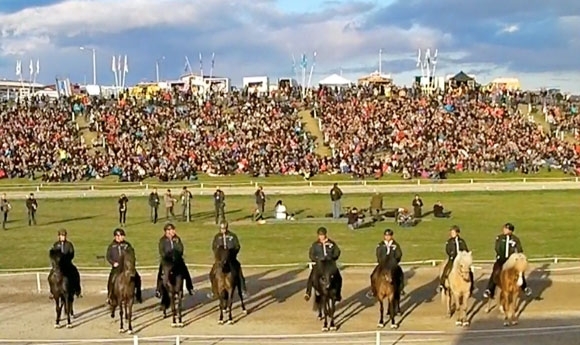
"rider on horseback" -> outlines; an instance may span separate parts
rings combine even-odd
[[[515,229],[514,225],[510,223],[506,223],[502,230],[502,234],[496,237],[495,244],[496,260],[493,266],[491,277],[490,277],[487,288],[484,292],[483,296],[486,298],[493,298],[496,287],[495,277],[500,274],[503,265],[512,254],[517,253],[523,253],[523,249],[519,238],[514,235],[513,233]],[[527,285],[525,277],[522,277],[523,283],[521,287],[527,297],[532,294],[532,290]]]
[[[72,242],[67,240],[67,231],[64,229],[60,229],[57,234],[59,239],[53,244],[53,249],[60,251],[62,254],[62,262],[70,266],[72,274],[74,275],[73,279],[73,284],[75,291],[75,295],[78,297],[82,297],[80,281],[80,275],[78,270],[72,262],[74,258],[75,252]]]
[[[450,228],[450,237],[446,243],[445,249],[448,256],[448,260],[445,266],[441,275],[439,288],[438,288],[441,293],[445,289],[445,282],[453,266],[454,261],[460,251],[469,251],[468,247],[464,239],[460,237],[460,229],[456,224]],[[471,289],[470,294],[474,293],[473,292],[474,286],[474,279],[473,272],[470,270]]]
[[[327,233],[327,229],[321,226],[317,231],[318,239],[311,246],[309,253],[309,257],[312,262],[316,263],[320,261],[332,261],[336,267],[336,262],[339,258],[341,253],[340,249],[335,242],[328,238]],[[307,302],[311,297],[311,293],[314,282],[314,269],[312,269],[308,279],[306,291],[304,297]],[[342,300],[341,290],[342,284],[342,278],[337,267],[336,272],[337,272],[336,277],[338,289],[337,292],[336,301],[339,302]]]
[[[381,263],[387,256],[392,255],[398,264],[399,264],[402,258],[403,254],[401,247],[397,241],[393,238],[394,232],[390,229],[386,229],[384,232],[384,237],[383,241],[379,242],[376,248],[376,253],[377,263]],[[404,273],[399,265],[398,267],[401,279],[399,288],[401,295],[405,295],[404,288]],[[372,297],[372,291],[367,294],[370,297]]]
[[[242,271],[241,265],[237,258],[237,256],[241,248],[240,244],[239,239],[236,234],[229,230],[227,221],[220,222],[220,231],[214,236],[212,244],[212,250],[215,256],[216,250],[220,247],[226,248],[231,251],[232,259],[232,263],[236,265],[239,273],[239,277],[241,285],[243,297],[247,298],[248,294],[247,291],[245,278]],[[214,271],[213,266],[209,276],[213,279]],[[213,293],[210,293],[209,296],[213,296]]]
[[[108,279],[107,288],[108,294],[107,303],[110,304],[111,300],[111,294],[113,290],[113,279],[119,271],[119,267],[121,255],[127,248],[132,247],[130,243],[125,241],[125,230],[118,228],[114,230],[114,240],[108,245],[106,258],[111,266],[111,270]],[[136,292],[135,296],[138,303],[142,303],[141,288],[141,279],[138,273],[136,273],[135,280],[135,286]]]
[[[193,296],[193,285],[191,277],[187,267],[183,259],[184,249],[183,243],[175,231],[175,226],[171,223],[167,223],[164,227],[164,236],[161,237],[158,245],[160,258],[170,258],[175,260],[176,266],[184,275],[183,277],[189,294]],[[162,279],[162,266],[160,263],[157,278],[157,286],[155,294],[157,298],[161,298],[161,290],[163,282]],[[178,264],[181,267],[177,267]]]

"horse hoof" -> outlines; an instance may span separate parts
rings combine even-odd
[[[227,324],[229,325],[233,325],[234,323],[234,321],[232,320],[228,320]]]
[[[462,322],[460,321],[456,321],[455,324],[457,326],[462,326]]]
[[[465,321],[463,322],[462,323],[462,327],[466,327],[470,326],[470,322],[469,321]]]
[[[120,334],[125,333],[125,330],[123,329],[119,329],[119,333],[122,333]]]
[[[110,316],[110,318],[114,318],[115,317],[114,313],[111,313]]]
[[[502,324],[506,327],[509,327],[510,325],[510,323],[506,321]]]
[[[377,328],[384,328],[385,325],[382,323],[378,323],[377,326]]]
[[[319,321],[323,320],[323,317],[322,316],[318,316],[317,318]]]
[[[331,326],[330,329],[330,331],[337,331],[337,327],[335,326]]]
[[[73,325],[72,324],[68,324],[67,323],[66,328],[71,329],[73,328]]]
[[[177,323],[171,323],[171,327],[173,328],[177,327]]]
[[[218,321],[218,325],[223,325],[224,323],[224,321],[220,320]]]
[[[127,330],[127,334],[133,334],[133,331],[131,330]]]
[[[397,329],[398,328],[398,324],[392,324],[390,328],[393,329]]]
[[[56,325],[55,323],[54,328],[57,329],[61,328],[61,325],[57,324]]]
[[[322,327],[322,332],[327,332],[329,329],[326,327]]]
[[[515,325],[514,326],[518,324],[518,321],[513,321],[512,320],[511,325]]]

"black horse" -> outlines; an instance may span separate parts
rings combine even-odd
[[[132,334],[133,330],[132,325],[132,311],[136,294],[138,277],[135,265],[136,260],[135,253],[132,247],[127,247],[127,250],[123,251],[120,257],[120,263],[113,277],[112,291],[110,304],[111,318],[115,318],[115,312],[117,305],[119,308],[119,312],[120,324],[119,333],[125,333]],[[128,324],[127,330],[124,327],[124,320],[126,320]]]
[[[342,282],[339,278],[339,272],[335,262],[328,260],[324,260],[322,261],[318,261],[314,267],[313,286],[315,290],[314,308],[318,311],[318,316],[319,320],[325,320],[321,331],[336,331],[335,319],[336,301],[338,292],[341,288]]]
[[[244,302],[241,282],[238,267],[235,263],[231,254],[231,250],[219,246],[215,252],[215,261],[209,276],[211,282],[213,295],[218,296],[220,303],[220,312],[218,324],[224,324],[224,313],[228,312],[228,324],[233,324],[232,309],[234,293],[236,289],[237,289],[240,300],[241,308],[244,314],[247,314]]]
[[[161,260],[162,273],[161,296],[161,304],[163,311],[164,318],[167,318],[167,310],[171,305],[172,315],[172,322],[171,327],[183,327],[182,315],[183,286],[185,273],[181,269],[184,265],[181,258],[177,258],[166,256]]]
[[[75,287],[77,284],[75,280],[76,275],[71,264],[63,259],[63,255],[61,251],[53,248],[49,252],[49,256],[51,261],[52,269],[48,277],[51,294],[55,302],[56,314],[55,328],[61,328],[60,323],[63,306],[67,320],[67,328],[72,328],[71,317],[73,317],[73,313],[74,295],[76,291]]]

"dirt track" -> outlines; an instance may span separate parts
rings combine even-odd
[[[530,285],[534,290],[534,298],[524,302],[520,325],[512,329],[504,329],[496,309],[486,315],[477,302],[472,309],[472,325],[469,330],[456,329],[451,320],[444,317],[444,308],[435,292],[437,270],[432,267],[407,270],[408,285],[406,289],[408,293],[402,304],[404,312],[398,332],[384,331],[382,338],[384,344],[400,343],[443,344],[489,344],[500,340],[505,345],[528,344],[573,344],[580,335],[580,313],[577,308],[580,303],[578,274],[580,270],[560,271],[535,271],[530,274]],[[203,271],[194,272],[198,294],[186,299],[185,329],[171,329],[169,319],[163,320],[156,308],[157,300],[151,297],[154,278],[151,272],[142,272],[147,301],[136,308],[134,326],[140,337],[179,335],[217,335],[212,339],[207,339],[208,344],[216,343],[221,336],[246,335],[319,334],[321,325],[311,310],[311,305],[302,299],[308,270],[246,271],[250,296],[247,306],[251,314],[242,317],[239,309],[235,309],[236,324],[229,326],[217,326],[216,302],[207,300],[208,285]],[[0,296],[0,321],[3,339],[70,339],[119,338],[117,321],[112,321],[104,307],[105,296],[101,293],[106,281],[106,276],[84,276],[85,297],[76,302],[77,318],[73,329],[53,330],[54,306],[45,294],[20,293]],[[379,308],[364,296],[368,289],[368,269],[348,269],[344,271],[344,300],[338,306],[339,333],[358,332],[370,333],[333,338],[251,339],[222,339],[219,343],[255,344],[278,343],[325,343],[374,344]],[[0,277],[0,291],[30,291],[36,287],[34,275],[7,278]],[[484,286],[487,275],[477,284],[480,291]],[[429,334],[412,334],[413,331],[433,331]],[[192,339],[184,337],[182,343],[194,343]],[[196,344],[205,344],[199,339],[195,339]],[[484,272],[477,271],[476,280]]]

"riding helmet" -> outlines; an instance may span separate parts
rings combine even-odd
[[[173,230],[175,229],[175,225],[173,223],[169,222],[165,224],[163,229],[165,230],[163,231]]]
[[[509,222],[505,224],[504,227],[505,228],[513,232],[514,230],[515,232],[515,227],[511,222],[510,224]]]
[[[57,235],[67,236],[67,230],[63,228],[63,229],[58,230]]]
[[[319,227],[317,230],[317,234],[320,235],[327,235],[327,229],[324,227]]]
[[[460,226],[454,225],[452,227],[451,225],[450,231],[455,231],[456,233],[460,233],[461,231],[459,227]]]
[[[120,228],[116,228],[114,231],[113,235],[116,236],[118,235],[125,236],[125,232],[124,230]]]
[[[393,236],[394,234],[393,230],[391,229],[387,229],[384,231],[384,235],[388,235]]]

